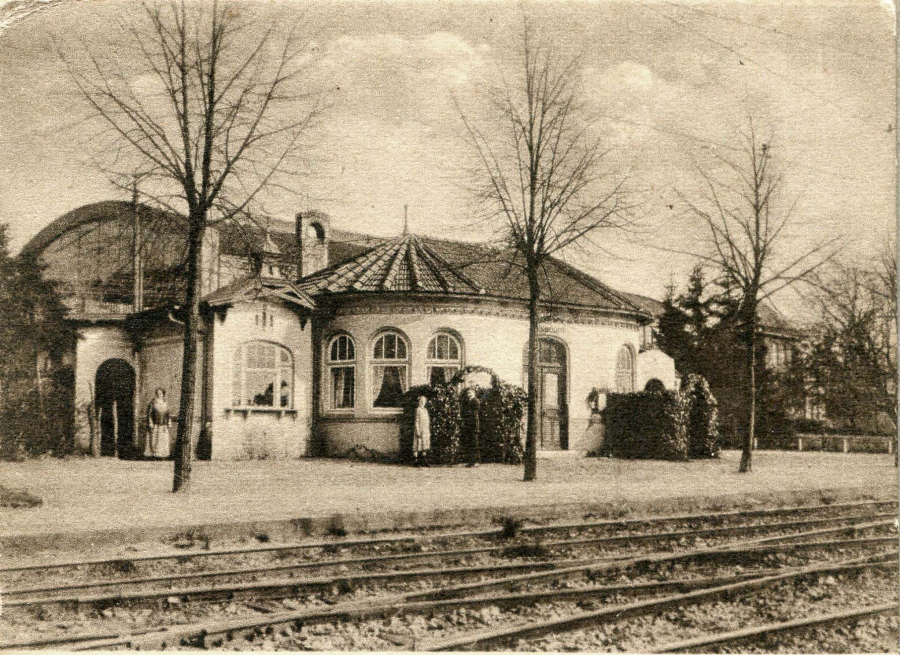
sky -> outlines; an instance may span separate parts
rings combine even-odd
[[[611,151],[607,161],[611,174],[626,177],[642,198],[633,229],[598,234],[603,247],[565,254],[568,259],[615,288],[661,298],[668,283],[683,284],[694,259],[678,252],[703,251],[703,227],[686,210],[684,199],[701,193],[697,169],[728,153],[749,120],[764,134],[784,175],[782,206],[795,206],[783,245],[785,257],[826,239],[838,238],[843,257],[859,263],[874,257],[896,229],[894,12],[882,2],[589,2],[549,1],[523,5],[507,1],[437,2],[309,2],[245,0],[232,6],[257,29],[293,27],[315,55],[308,82],[327,93],[327,107],[310,136],[295,194],[273,192],[264,199],[266,212],[289,220],[298,210],[316,208],[330,213],[333,227],[388,236],[402,232],[404,204],[409,206],[409,229],[419,234],[466,240],[488,239],[486,226],[472,222],[476,209],[464,174],[471,162],[456,104],[484,113],[480,99],[490,81],[514,72],[523,12],[563,56],[578,56],[583,97]],[[85,45],[133,63],[137,51],[112,40],[118,21],[139,18],[137,3],[114,0],[80,2],[15,0],[0,7],[0,222],[10,224],[14,251],[56,217],[83,204],[124,197],[93,164],[91,133],[71,80],[55,48],[79,54]],[[790,313],[791,298],[784,295],[779,308]]]

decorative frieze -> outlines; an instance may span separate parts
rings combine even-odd
[[[527,321],[529,317],[527,308],[479,304],[413,303],[347,303],[334,308],[333,316],[416,314],[414,315],[462,315],[483,316]],[[585,311],[573,310],[556,310],[552,313],[545,313],[540,319],[548,323],[602,326],[636,330],[640,329],[640,325],[635,321],[599,315]],[[541,328],[543,332],[553,335],[555,327],[545,324]]]

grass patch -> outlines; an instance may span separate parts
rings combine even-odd
[[[495,522],[501,526],[501,530],[498,536],[502,539],[512,539],[517,536],[524,522],[518,518],[510,516],[503,516],[495,519]]]
[[[0,507],[15,509],[37,507],[43,505],[43,500],[39,497],[23,489],[10,488],[0,485]]]

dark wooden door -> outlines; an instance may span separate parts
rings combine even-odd
[[[544,450],[564,450],[568,448],[568,419],[566,379],[567,373],[565,350],[561,343],[545,339],[541,341],[539,366],[538,403],[540,414],[540,434],[539,447]]]

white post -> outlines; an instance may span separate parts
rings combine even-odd
[[[843,441],[843,452],[848,454],[849,450],[848,443],[849,441],[847,437],[844,437],[842,441]]]
[[[117,401],[113,401],[111,410],[113,423],[113,440],[114,456],[118,456],[118,424],[117,405]]]
[[[802,436],[798,435],[797,439],[798,445],[798,451],[802,451],[803,449],[803,441]]]

